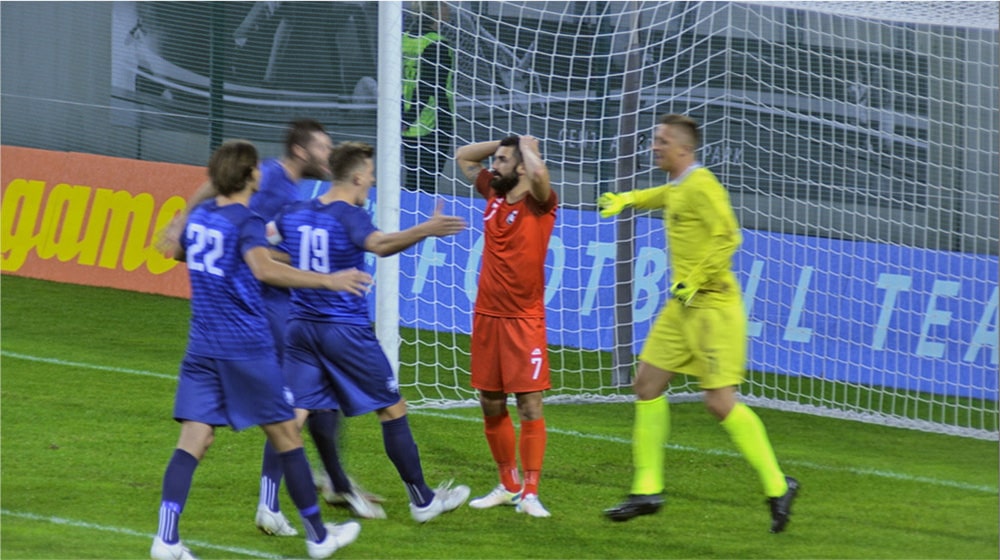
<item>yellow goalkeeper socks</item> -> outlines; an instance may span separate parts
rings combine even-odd
[[[757,472],[767,497],[780,497],[787,491],[787,484],[784,475],[777,462],[764,425],[757,415],[746,405],[738,402],[727,416],[721,423],[738,449],[750,464]]]
[[[635,414],[632,447],[634,470],[634,476],[631,494],[658,494],[664,490],[664,448],[669,432],[669,407],[666,397],[662,395],[655,399],[643,401],[638,399],[635,404]]]

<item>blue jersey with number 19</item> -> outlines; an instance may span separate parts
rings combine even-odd
[[[324,274],[352,268],[363,270],[365,265],[365,239],[376,230],[368,211],[361,207],[340,200],[324,205],[319,198],[287,206],[276,218],[275,223],[283,240],[278,248],[291,256],[292,266]],[[371,325],[366,298],[348,293],[314,289],[292,289],[289,318],[360,325]]]
[[[265,221],[242,204],[219,206],[213,198],[201,204],[190,213],[181,245],[185,251],[191,286],[191,318],[187,353],[200,356],[223,359],[254,359],[271,355],[274,351],[274,341],[265,316],[260,283],[254,276],[242,255],[249,250],[260,246],[269,247],[265,234]]]

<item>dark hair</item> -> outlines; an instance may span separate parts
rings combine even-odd
[[[347,180],[353,172],[367,160],[373,158],[374,154],[374,147],[364,142],[356,141],[346,141],[335,146],[332,150],[329,159],[329,164],[333,180],[338,181]]]
[[[232,140],[224,143],[213,153],[209,160],[208,169],[209,179],[219,194],[226,196],[242,191],[247,185],[247,181],[252,175],[258,164],[258,152],[253,144],[245,140]]]
[[[500,140],[500,147],[506,146],[510,146],[514,147],[514,155],[518,162],[522,161],[522,157],[519,146],[520,136],[516,134],[512,134]]]
[[[677,114],[667,114],[660,117],[659,124],[664,125],[680,126],[686,129],[693,143],[694,148],[700,147],[700,135],[698,122],[694,119],[685,115]]]
[[[298,119],[291,122],[285,136],[285,156],[293,156],[293,148],[296,146],[307,146],[312,140],[312,135],[317,132],[326,133],[325,129],[321,123],[312,119]]]

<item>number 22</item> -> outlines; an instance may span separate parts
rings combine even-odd
[[[196,271],[204,271],[216,276],[225,276],[225,271],[215,264],[224,255],[224,244],[222,232],[218,230],[205,227],[201,224],[188,224],[187,230],[188,238],[192,240],[187,251],[187,262],[189,270]]]

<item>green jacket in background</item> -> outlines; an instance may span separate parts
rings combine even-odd
[[[406,137],[421,137],[436,131],[439,125],[438,114],[441,91],[446,98],[449,111],[453,111],[454,105],[452,60],[450,54],[443,60],[436,61],[438,65],[447,65],[447,77],[444,84],[439,83],[438,72],[433,76],[421,76],[422,59],[427,48],[438,43],[443,44],[443,39],[439,33],[431,32],[420,36],[404,34],[402,40],[403,64],[403,119],[409,125],[402,134]],[[416,99],[418,90],[425,99]]]

